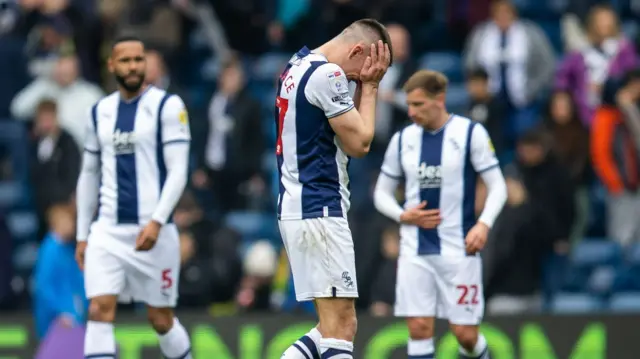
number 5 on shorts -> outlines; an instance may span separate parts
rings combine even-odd
[[[162,271],[162,290],[166,290],[171,288],[173,284],[173,280],[171,274],[171,269],[166,269]]]

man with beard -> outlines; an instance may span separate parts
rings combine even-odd
[[[76,261],[85,272],[85,289],[90,302],[84,349],[85,358],[115,358],[116,346],[113,327],[117,301],[135,300],[146,304],[151,325],[158,334],[160,348],[166,358],[191,359],[188,333],[174,316],[173,309],[176,305],[180,262],[179,238],[177,230],[170,217],[186,185],[190,134],[185,106],[181,98],[150,85],[144,85],[146,66],[144,43],[134,37],[124,37],[116,40],[107,66],[118,82],[118,91],[98,101],[88,115],[83,164],[77,187],[77,205],[78,209]]]

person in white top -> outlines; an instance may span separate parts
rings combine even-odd
[[[113,325],[118,300],[123,301],[137,300],[146,304],[151,325],[158,334],[160,347],[166,358],[190,359],[190,341],[187,332],[174,316],[173,309],[176,305],[180,262],[179,240],[177,228],[171,221],[171,215],[186,185],[189,156],[190,133],[185,105],[179,97],[144,83],[146,65],[144,44],[136,37],[123,37],[115,41],[109,61],[109,70],[118,81],[118,91],[103,98],[94,105],[86,119],[87,128],[81,172],[77,186],[77,244],[76,258],[85,275],[85,290],[90,302],[84,347],[85,358],[115,358],[116,352]]]
[[[349,179],[347,171],[348,156],[361,157],[367,153],[374,135],[376,103],[378,85],[391,62],[389,35],[383,25],[373,19],[363,19],[355,22],[336,37],[313,51],[304,47],[293,56],[280,76],[274,112],[277,129],[276,155],[279,174],[279,191],[277,209],[280,230],[291,267],[297,301],[314,301],[319,319],[319,324],[284,352],[282,359],[352,358],[353,341],[356,331],[354,299],[358,297],[355,267],[354,247],[347,219],[349,207]],[[360,82],[353,99],[349,92],[349,81]]]
[[[390,141],[374,192],[374,204],[381,213],[401,224],[401,246],[397,274],[395,316],[406,317],[410,335],[408,346],[409,358],[434,358],[433,328],[435,316],[447,319],[460,345],[460,353],[463,358],[484,359],[490,358],[486,341],[478,330],[484,311],[481,261],[479,254],[486,242],[489,230],[506,201],[506,185],[489,137],[484,127],[466,118],[448,113],[444,105],[448,80],[442,73],[423,70],[414,74],[405,85],[409,115],[414,123],[395,134]],[[489,190],[484,210],[477,221],[475,215],[475,194],[478,174]],[[394,195],[399,184],[404,184],[405,204],[401,207]]]

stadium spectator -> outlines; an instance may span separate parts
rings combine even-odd
[[[576,215],[574,233],[570,236],[572,241],[583,236],[586,230],[589,208],[588,187],[593,178],[589,158],[589,131],[580,120],[573,100],[568,92],[555,92],[550,99],[543,121],[544,128],[548,131],[551,137],[551,151],[559,163],[567,169],[574,183],[577,187],[576,196]]]
[[[277,253],[269,241],[263,240],[259,240],[254,243],[248,248],[243,261],[244,276],[240,284],[240,287],[236,297],[236,302],[240,308],[246,311],[265,311],[270,309],[271,305],[271,282],[277,268],[277,262],[278,258]]]
[[[180,276],[179,297],[178,302],[180,306],[197,307],[204,307],[211,304],[211,296],[210,289],[212,285],[212,276],[210,263],[210,259],[206,254],[201,252],[198,244],[191,233],[187,232],[180,232],[180,239],[181,265]]]
[[[484,125],[487,130],[492,141],[496,152],[499,158],[504,154],[505,146],[504,129],[506,121],[505,105],[491,93],[489,85],[489,74],[483,69],[479,68],[470,71],[467,76],[466,86],[470,96],[470,103],[467,115],[471,119]]]
[[[550,253],[565,254],[568,250],[568,241],[574,221],[575,214],[574,199],[574,185],[567,170],[551,156],[546,133],[541,130],[533,130],[528,132],[518,141],[516,162],[506,169],[509,200],[490,233],[491,262],[487,269],[487,281],[485,295],[489,298],[497,295],[496,302],[489,302],[489,311],[520,311],[529,310],[539,299],[535,294],[540,290],[542,267],[543,262]]]
[[[61,127],[71,134],[81,148],[84,140],[84,124],[89,113],[91,106],[99,100],[103,94],[101,89],[79,77],[79,66],[77,56],[66,56],[58,59],[52,77],[42,76],[36,79],[14,97],[11,104],[11,112],[14,118],[31,121],[39,104],[42,100],[51,98],[56,101],[58,108],[58,119]]]
[[[83,275],[77,265],[74,257],[75,253],[75,244],[74,237],[75,233],[74,212],[68,206],[60,205],[50,209],[48,216],[50,231],[40,248],[35,271],[35,283],[34,311],[37,333],[39,338],[43,338],[51,324],[56,320],[60,321],[66,326],[79,325],[85,321],[88,303],[85,297]]]
[[[8,308],[13,298],[12,297],[11,283],[13,275],[13,262],[12,258],[13,240],[7,224],[5,209],[0,212],[0,309]]]
[[[218,224],[211,219],[206,217],[204,212],[198,203],[193,192],[186,190],[183,194],[175,210],[173,217],[174,222],[177,226],[179,231],[191,234],[192,238],[195,242],[195,245],[198,249],[198,255],[206,257],[210,256],[212,253],[210,238],[211,234],[216,231]]]
[[[640,71],[636,70],[629,73],[619,90],[614,81],[609,81],[605,87],[602,105],[595,112],[591,137],[591,154],[595,171],[607,190],[607,234],[611,238],[626,246],[640,238],[640,223],[637,219],[637,213],[640,213],[640,196],[639,191],[640,163],[635,140],[627,124],[629,120],[619,107],[636,106],[640,103]]]
[[[219,76],[218,89],[211,100],[208,120],[202,124],[205,128],[195,132],[194,136],[201,134],[206,136],[204,148],[196,149],[199,159],[199,168],[194,174],[192,179],[195,186],[200,189],[207,188],[213,192],[217,204],[222,212],[233,210],[249,209],[252,197],[262,197],[266,189],[262,174],[262,157],[264,150],[264,134],[262,130],[261,109],[260,105],[249,93],[246,84],[246,79],[242,64],[238,58],[232,57],[225,62]]]
[[[382,258],[379,267],[377,275],[373,283],[372,288],[370,313],[375,316],[383,317],[392,315],[395,301],[395,289],[397,266],[397,260],[399,255],[400,249],[399,227],[394,224],[385,229],[382,234],[381,249]]]
[[[537,102],[541,96],[552,84],[555,67],[555,59],[552,47],[540,27],[535,23],[517,17],[517,10],[509,0],[497,0],[492,5],[492,20],[477,26],[470,36],[464,54],[464,64],[466,69],[484,68],[488,71],[491,91],[506,104],[508,117],[506,135],[513,139],[535,126],[538,119],[537,112]]]
[[[38,239],[42,239],[47,230],[46,225],[46,214],[52,206],[60,204],[67,204],[71,202],[80,170],[80,152],[73,138],[64,130],[59,127],[57,116],[57,104],[50,100],[44,100],[37,107],[35,116],[34,131],[35,138],[32,145],[31,176],[31,181],[34,186],[36,208],[40,219],[40,229]]]
[[[595,108],[599,105],[602,99],[602,92],[603,86],[607,79],[618,77],[637,66],[639,59],[633,44],[621,33],[617,16],[613,9],[607,5],[599,5],[592,8],[588,17],[588,45],[567,55],[559,66],[554,87],[558,90],[570,92],[578,108],[580,118],[585,125],[590,126]]]

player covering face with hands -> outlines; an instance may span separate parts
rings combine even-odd
[[[314,301],[319,319],[318,325],[288,348],[281,358],[287,359],[352,358],[353,342],[357,326],[354,301],[358,296],[354,248],[347,218],[350,202],[347,166],[350,157],[362,157],[368,152],[374,134],[375,114],[378,86],[392,60],[389,36],[385,28],[375,20],[365,19],[354,22],[337,36],[313,51],[304,47],[293,56],[281,74],[275,104],[275,122],[277,130],[276,157],[279,172],[278,223],[291,268],[297,301]],[[358,85],[354,97],[349,92],[348,81],[356,81]]]
[[[374,193],[374,205],[383,214],[401,223],[401,244],[397,274],[395,316],[406,318],[410,336],[408,347],[409,358],[435,358],[433,336],[435,316],[447,319],[460,345],[460,354],[462,358],[489,359],[487,342],[478,330],[484,311],[484,302],[482,286],[482,265],[478,253],[484,248],[490,228],[506,201],[506,186],[486,130],[480,124],[448,112],[445,107],[447,80],[443,74],[431,71],[418,71],[403,86],[407,94],[408,114],[414,123],[395,134],[389,144]],[[486,185],[488,193],[484,209],[479,218],[475,218],[475,193],[478,176]],[[406,203],[400,207],[394,195],[399,184],[404,185]]]

